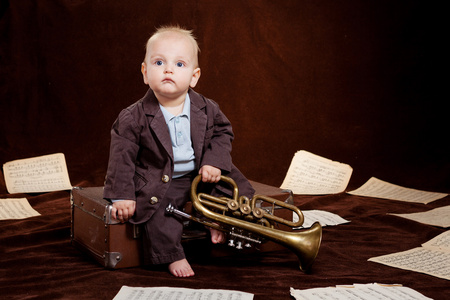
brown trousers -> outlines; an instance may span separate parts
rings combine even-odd
[[[184,250],[181,244],[181,240],[183,229],[183,219],[174,215],[170,215],[166,213],[166,208],[170,203],[176,208],[181,210],[189,199],[191,183],[196,174],[194,172],[179,178],[172,179],[169,188],[158,209],[153,215],[151,219],[144,224],[143,248],[144,260],[144,264],[167,264],[185,258]]]
[[[196,176],[198,171],[194,171],[182,177],[172,179],[168,190],[158,209],[153,215],[151,219],[144,224],[143,248],[144,264],[167,264],[185,258],[184,250],[181,243],[181,239],[183,231],[183,218],[166,213],[166,208],[170,203],[177,209],[182,210],[186,203],[190,198],[191,183]],[[227,193],[231,192],[220,186],[225,183],[222,181],[217,184],[213,183],[204,183],[200,182],[197,190],[218,197],[226,196],[227,197],[232,197]],[[239,192],[250,198],[253,196],[254,191],[250,184],[249,183],[241,188]]]

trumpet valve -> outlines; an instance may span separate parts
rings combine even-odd
[[[240,241],[238,241],[235,248],[239,250],[243,249],[242,244],[242,242]]]
[[[256,218],[261,219],[264,215],[264,210],[258,207],[255,207],[252,211],[253,216]]]
[[[228,243],[228,246],[233,247],[235,247],[235,244],[233,239],[230,239]]]
[[[234,200],[229,200],[227,203],[227,207],[232,211],[237,211],[235,210],[239,209],[239,206],[238,201]]]
[[[242,204],[240,207],[240,212],[241,210],[242,214],[247,215],[251,213],[252,211],[251,207],[249,206],[251,205],[246,204]]]

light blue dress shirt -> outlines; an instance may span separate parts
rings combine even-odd
[[[160,106],[162,112],[169,130],[172,144],[174,159],[174,171],[173,178],[180,177],[189,173],[195,169],[195,158],[194,151],[192,146],[190,128],[190,99],[188,94],[186,94],[183,110],[179,115],[175,116],[169,112],[161,105]]]

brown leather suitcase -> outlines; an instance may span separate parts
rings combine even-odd
[[[86,188],[75,187],[71,192],[71,243],[78,249],[92,257],[99,263],[106,268],[111,269],[116,269],[134,267],[142,265],[142,249],[141,230],[140,226],[129,223],[121,223],[111,218],[111,212],[112,204],[103,198],[103,187],[84,187]],[[199,226],[192,226],[185,222],[185,228],[182,239],[183,245],[187,247],[191,246],[196,247],[196,241],[200,240],[204,240],[207,234],[205,229],[199,231]],[[190,201],[186,207],[190,209]]]
[[[141,243],[139,227],[129,223],[120,223],[114,220],[110,216],[112,206],[111,203],[103,198],[103,187],[93,187],[79,188],[75,187],[71,192],[71,210],[72,214],[71,235],[71,241],[74,246],[87,253],[106,268],[113,269],[131,267],[137,266],[141,264]]]
[[[140,227],[129,223],[119,223],[111,218],[111,203],[103,198],[103,187],[87,187],[83,188],[75,187],[71,192],[71,210],[72,214],[71,235],[71,241],[74,246],[92,257],[104,267],[110,269],[115,269],[131,267],[142,265],[142,243],[140,235]],[[205,240],[207,236],[206,231],[186,221],[182,242],[187,254],[194,253],[199,254],[198,248],[203,248],[201,252],[209,251],[210,256],[222,256],[237,253],[234,248],[226,246],[226,244],[209,247]],[[269,196],[279,200],[289,202],[290,195],[278,188],[256,182],[250,181],[257,194]],[[255,248],[261,252],[285,249],[281,246],[269,241]],[[292,211],[276,208],[275,215],[288,219],[292,219]],[[189,201],[185,209],[189,214],[192,206]],[[255,251],[255,249],[245,249],[245,253]]]

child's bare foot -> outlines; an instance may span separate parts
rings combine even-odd
[[[225,234],[223,232],[213,228],[210,228],[211,238],[212,243],[216,244],[219,243],[224,243],[225,241]]]
[[[171,274],[177,277],[187,277],[194,276],[194,272],[186,259],[182,259],[169,264],[169,270]]]

